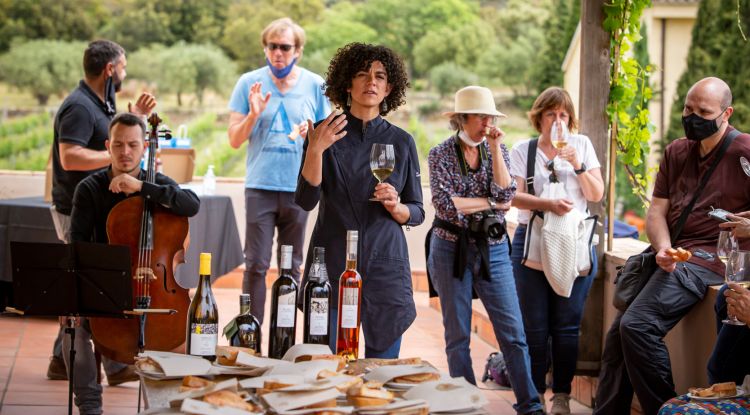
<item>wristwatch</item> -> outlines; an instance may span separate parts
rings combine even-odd
[[[491,196],[487,198],[488,202],[490,206],[490,209],[494,210],[495,208],[496,210],[496,200]]]
[[[576,175],[579,175],[587,171],[587,169],[585,165],[585,163],[581,163],[580,169],[575,169],[574,171]]]

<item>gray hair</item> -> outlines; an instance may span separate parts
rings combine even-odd
[[[450,128],[454,131],[460,131],[463,125],[467,122],[468,118],[468,114],[460,113],[455,113],[450,116],[449,120]]]

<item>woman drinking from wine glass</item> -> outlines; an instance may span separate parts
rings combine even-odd
[[[297,203],[306,210],[311,210],[320,202],[318,216],[308,249],[306,271],[309,267],[314,245],[326,248],[326,263],[334,293],[338,291],[338,276],[345,268],[345,250],[347,229],[359,231],[358,269],[363,279],[361,313],[365,342],[365,357],[394,358],[399,354],[402,333],[410,326],[416,316],[407,246],[402,226],[416,226],[424,221],[419,165],[415,143],[409,134],[381,117],[403,105],[408,81],[403,62],[393,51],[385,47],[359,43],[352,43],[340,49],[331,61],[327,74],[325,95],[344,112],[337,111],[315,126],[310,122],[295,198]],[[386,179],[382,174],[377,181],[370,166],[374,143],[392,146],[393,165],[383,164],[392,171]],[[332,350],[336,340],[336,304],[331,304],[330,322]]]
[[[577,362],[579,332],[585,301],[597,269],[595,254],[588,273],[574,280],[569,297],[558,295],[551,286],[540,263],[522,262],[524,254],[524,242],[532,210],[563,216],[574,208],[587,213],[587,203],[601,200],[604,190],[600,165],[589,137],[578,134],[567,134],[566,130],[575,130],[577,123],[574,106],[568,93],[560,87],[549,87],[537,97],[529,114],[530,123],[541,135],[536,139],[521,141],[514,146],[511,156],[511,173],[520,187],[512,204],[519,208],[518,223],[513,240],[511,257],[531,360],[532,376],[538,392],[542,396],[547,388],[545,380],[550,355],[553,375],[552,389],[553,393],[551,414],[568,414],[571,386]],[[564,184],[567,197],[554,199],[538,197],[544,186],[556,180]],[[530,194],[526,184],[529,155],[532,151],[534,193]],[[551,342],[551,354],[548,346]]]
[[[497,339],[504,355],[517,403],[514,407],[519,414],[541,413],[542,407],[531,379],[528,353],[509,256],[509,242],[505,230],[504,215],[516,190],[516,184],[509,172],[509,153],[503,142],[504,133],[494,125],[495,118],[505,115],[497,111],[492,93],[489,89],[470,85],[456,92],[454,111],[446,114],[455,133],[429,152],[430,184],[436,215],[429,243],[428,271],[431,282],[439,297],[442,311],[449,371],[452,377],[463,377],[472,384],[476,383],[469,347],[471,331],[472,291],[476,292],[487,311]]]

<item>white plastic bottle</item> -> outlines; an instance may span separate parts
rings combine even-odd
[[[216,178],[214,172],[214,165],[209,165],[206,173],[203,178],[203,191],[204,195],[214,195],[216,188]]]

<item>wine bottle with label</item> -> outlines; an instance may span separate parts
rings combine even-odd
[[[304,343],[319,344],[328,345],[330,337],[329,332],[329,314],[331,295],[331,288],[328,278],[325,262],[325,249],[322,247],[314,247],[314,258],[305,284],[304,293]]]
[[[233,333],[230,337],[230,344],[233,346],[246,347],[254,350],[259,356],[261,353],[261,343],[262,339],[261,330],[261,326],[257,318],[250,311],[251,298],[249,294],[240,294],[240,314],[234,318],[234,328]]]
[[[361,301],[362,279],[357,270],[358,231],[347,231],[346,256],[346,269],[341,275],[339,281],[337,349],[336,353],[349,361],[358,359]]]
[[[272,286],[271,299],[271,318],[270,323],[268,357],[281,359],[288,349],[295,345],[296,321],[296,303],[298,288],[296,281],[292,278],[292,259],[293,247],[285,244],[281,248],[281,268],[279,277]]]
[[[200,259],[199,276],[200,280],[194,296],[191,301],[187,316],[187,334],[186,339],[187,345],[186,350],[189,355],[201,356],[211,361],[216,359],[216,348],[219,330],[218,325],[219,321],[217,304],[211,289],[210,277],[211,273],[211,253],[200,253]]]

